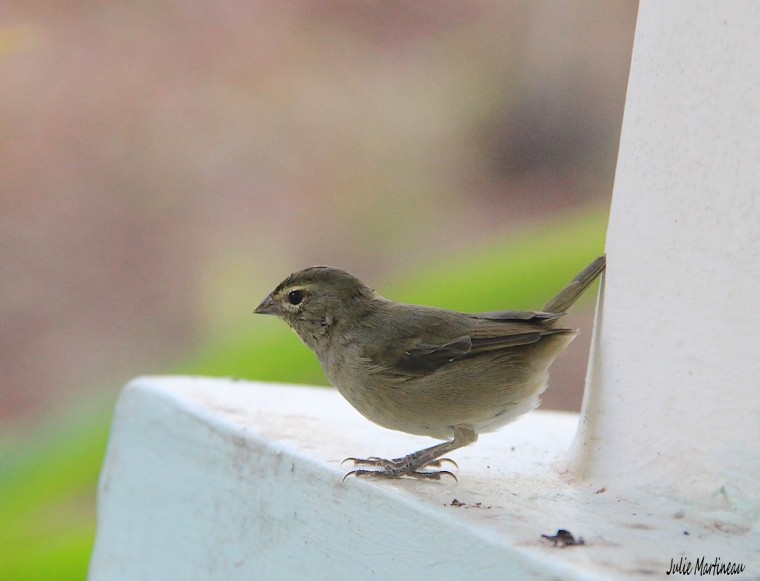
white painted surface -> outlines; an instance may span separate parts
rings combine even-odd
[[[400,455],[432,442],[427,439],[384,430],[363,419],[334,390],[181,377],[139,378],[125,389],[118,404],[108,454],[100,482],[98,536],[89,574],[92,581],[188,579],[330,579],[369,578],[463,580],[651,578],[665,573],[673,557],[686,556],[741,560],[750,571],[760,574],[760,547],[747,545],[739,536],[717,530],[713,519],[688,504],[655,497],[623,496],[611,485],[601,493],[586,484],[565,481],[555,464],[569,444],[578,418],[573,414],[534,412],[499,432],[482,436],[479,443],[451,454],[459,464],[459,482],[382,481],[340,480],[347,470],[339,461],[350,455]],[[585,546],[555,548],[539,538],[541,533],[553,534],[560,527],[586,538]],[[467,506],[450,506],[455,498]]]
[[[608,264],[580,430],[572,448],[569,465],[582,478],[656,490],[715,511],[717,518],[737,521],[737,527],[757,530],[760,519],[760,32],[760,2],[646,1],[640,5],[607,243]]]

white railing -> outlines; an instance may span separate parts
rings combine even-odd
[[[375,455],[392,457],[421,446],[420,438],[381,429],[361,418],[334,391],[196,378],[139,378],[120,397],[100,486],[98,532],[90,579],[281,579],[298,578],[563,579],[656,578],[675,566],[677,575],[716,564],[743,566],[740,578],[760,578],[760,182],[760,2],[641,1],[607,244],[608,268],[599,305],[589,377],[579,425],[577,415],[538,411],[452,455],[459,462],[458,482],[372,481],[350,479],[341,485],[343,457]],[[541,538],[561,528],[585,539],[585,545],[560,548]]]

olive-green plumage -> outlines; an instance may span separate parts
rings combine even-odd
[[[255,312],[277,315],[288,323],[317,356],[329,380],[361,414],[383,427],[450,441],[395,460],[370,459],[353,461],[381,468],[377,470],[356,470],[351,473],[363,476],[437,478],[444,472],[422,471],[427,466],[438,466],[440,455],[477,440],[477,434],[495,430],[537,406],[547,384],[549,367],[577,334],[576,330],[555,327],[556,322],[605,268],[604,255],[590,265],[540,311],[509,311],[472,314],[394,302],[379,296],[350,273],[326,266],[311,267],[288,276],[259,306]]]

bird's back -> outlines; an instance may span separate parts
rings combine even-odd
[[[550,321],[557,317],[535,312],[533,317],[524,312],[474,315],[382,301],[378,309],[363,321],[361,337],[343,336],[345,343],[338,357],[322,363],[329,378],[347,400],[367,418],[387,428],[443,439],[451,437],[454,425],[464,425],[478,432],[495,430],[537,406],[547,383],[549,366],[574,338],[577,331],[553,328]]]

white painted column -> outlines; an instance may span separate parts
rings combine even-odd
[[[760,516],[760,2],[664,1],[644,0],[640,4],[607,242],[608,264],[579,431],[571,450],[568,466],[578,477],[619,485],[652,488],[698,504],[744,512],[746,527]]]

